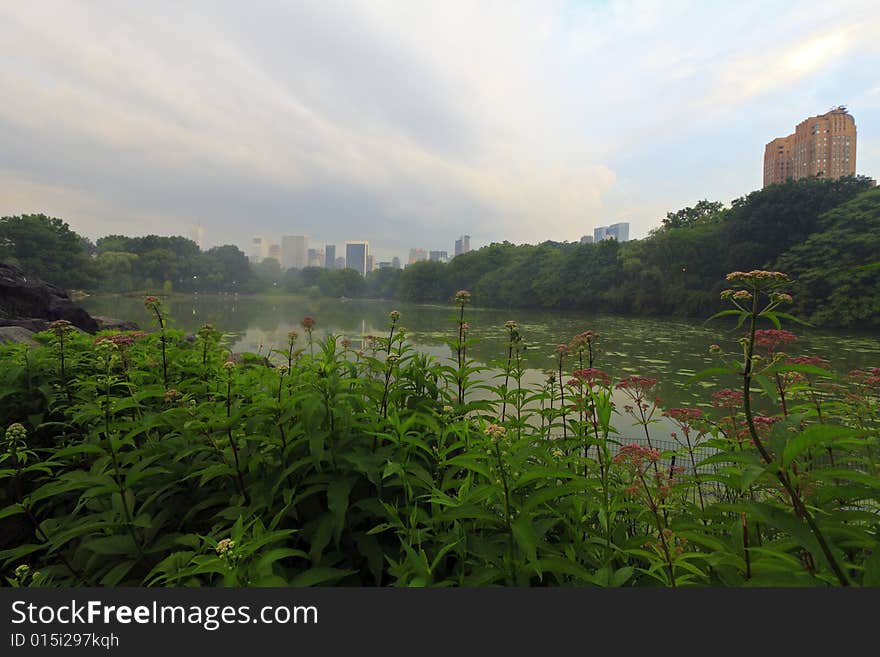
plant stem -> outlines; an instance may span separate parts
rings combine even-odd
[[[758,290],[754,289],[753,302],[750,318],[749,336],[747,345],[743,376],[744,382],[744,410],[750,435],[755,445],[768,467],[774,465],[774,474],[783,486],[789,496],[796,515],[805,520],[816,539],[824,555],[841,586],[849,586],[850,582],[837,560],[819,527],[801,499],[784,470],[776,463],[765,447],[758,434],[754,423],[750,401],[750,392],[752,376],[752,361],[758,312]]]

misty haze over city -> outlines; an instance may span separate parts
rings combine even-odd
[[[367,239],[378,260],[406,259],[411,247],[452,252],[454,239],[469,233],[474,249],[494,241],[575,241],[598,226],[629,221],[631,238],[644,237],[667,212],[707,197],[726,202],[761,186],[763,146],[772,137],[789,133],[795,121],[845,102],[861,127],[880,118],[880,84],[871,65],[880,50],[880,26],[866,19],[875,3],[854,1],[818,4],[805,11],[794,3],[729,4],[686,2],[581,3],[577,2],[494,3],[362,2],[283,3],[5,3],[0,9],[0,34],[5,52],[0,69],[0,195],[4,215],[41,212],[65,218],[74,230],[93,239],[106,234],[190,234],[201,223],[206,247],[233,242],[245,250],[255,234],[279,243],[283,235],[308,235],[312,246]],[[877,131],[860,131],[859,170],[877,171],[880,157]]]

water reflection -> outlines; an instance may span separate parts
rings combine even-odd
[[[720,344],[728,354],[736,353],[739,334],[730,324],[707,325],[698,321],[532,310],[502,310],[467,308],[466,315],[474,342],[468,353],[479,362],[496,367],[506,355],[504,322],[515,318],[525,342],[526,383],[537,386],[545,380],[544,372],[554,366],[554,346],[587,329],[600,332],[596,365],[616,378],[635,373],[660,379],[660,393],[667,406],[708,405],[709,391],[738,384],[733,378],[705,380],[689,386],[683,385],[694,372],[719,364],[708,352],[709,344]],[[446,341],[455,337],[457,316],[452,306],[410,305],[384,301],[271,296],[201,295],[167,300],[174,326],[192,332],[207,322],[232,335],[235,351],[261,351],[285,348],[289,329],[301,330],[299,322],[307,314],[316,318],[316,340],[332,333],[348,337],[356,350],[368,335],[387,335],[389,324],[388,313],[395,308],[401,311],[400,325],[405,327],[409,339],[420,352],[446,359],[454,355]],[[797,330],[800,337],[790,355],[820,355],[829,360],[838,372],[880,364],[880,345],[875,334]],[[91,313],[138,321],[144,328],[153,326],[139,298],[107,296],[87,298],[84,304]]]

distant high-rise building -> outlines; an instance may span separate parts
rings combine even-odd
[[[339,270],[346,269],[346,261],[345,257],[341,257],[336,258],[334,262],[334,268]]]
[[[470,251],[470,235],[463,235],[455,241],[454,252],[454,256],[458,256]]]
[[[401,261],[399,257],[395,256],[392,259],[391,264],[392,268],[396,269],[400,269],[401,267]]]
[[[272,244],[269,246],[268,257],[273,258],[277,261],[280,266],[282,259],[282,252],[281,245],[277,244]]]
[[[604,239],[614,239],[619,242],[625,242],[629,240],[629,222],[619,222],[621,223],[616,223],[609,226],[605,229],[605,235]]]
[[[366,272],[369,273],[373,271],[374,267],[374,254],[368,254],[366,258]]]
[[[599,242],[606,239],[607,231],[607,226],[601,226],[594,229],[594,242]]]
[[[367,271],[367,263],[369,252],[369,245],[367,241],[351,241],[346,243],[346,255],[345,259],[347,268],[353,269],[362,275],[366,275]]]
[[[842,105],[822,115],[807,118],[797,125],[793,134],[773,140],[765,145],[764,161],[763,186],[782,183],[789,179],[796,180],[807,177],[819,176],[833,179],[856,174],[856,143],[857,133],[854,119]]]
[[[445,251],[429,251],[429,261],[448,262],[448,253]]]
[[[590,235],[585,235],[580,238],[580,243],[583,244],[590,244],[594,242],[594,237]]]
[[[314,249],[308,249],[307,254],[307,262],[309,267],[323,267],[324,263],[324,253],[322,250]]]
[[[410,250],[408,264],[413,264],[416,262],[427,260],[428,256],[427,252],[422,248],[412,248]]]
[[[287,235],[282,237],[282,267],[285,269],[304,269],[308,264],[308,237],[303,235]]]
[[[269,245],[268,241],[264,238],[260,236],[254,236],[252,239],[248,255],[251,262],[256,263],[261,262],[264,258],[268,257]]]
[[[329,269],[333,269],[335,265],[336,257],[336,251],[335,244],[326,244],[324,249],[325,259],[325,268]]]
[[[381,261],[377,264],[378,269],[388,269],[392,268],[392,263],[389,261]]]
[[[200,250],[204,250],[205,245],[204,240],[205,233],[204,228],[200,223],[191,228],[190,235],[191,239],[195,242]]]

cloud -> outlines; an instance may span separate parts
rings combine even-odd
[[[459,233],[470,232],[475,244],[498,240],[574,239],[611,219],[631,218],[634,235],[643,234],[658,220],[654,207],[673,209],[694,200],[680,191],[688,184],[712,187],[691,193],[698,197],[749,191],[749,175],[706,178],[700,141],[722,140],[738,112],[776,119],[780,108],[769,104],[865,53],[874,57],[879,34],[871,21],[853,22],[865,3],[803,7],[646,1],[587,4],[560,1],[463,3],[334,0],[320,3],[55,3],[19,3],[0,6],[0,34],[7,56],[0,60],[0,95],[14,101],[0,103],[0,213],[48,207],[94,238],[103,232],[183,232],[196,221],[205,224],[209,242],[247,242],[251,234],[309,233],[317,242],[367,238],[384,255],[405,254],[409,247],[448,248]],[[802,118],[790,111],[784,129]]]

